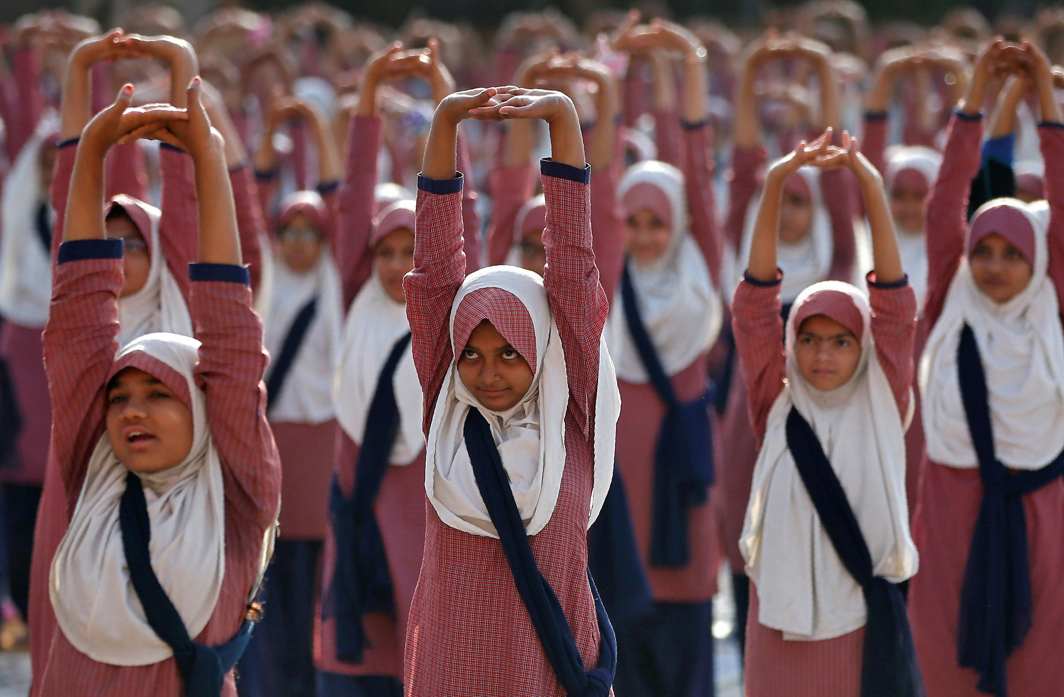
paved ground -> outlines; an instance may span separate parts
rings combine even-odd
[[[741,697],[741,688],[739,678],[739,655],[736,644],[733,640],[724,638],[731,630],[734,615],[727,575],[721,575],[721,593],[716,597],[714,611],[715,619],[713,628],[714,634],[718,639],[716,643],[716,661],[717,697]],[[27,653],[0,653],[0,697],[25,697],[28,691],[29,677],[29,657]]]

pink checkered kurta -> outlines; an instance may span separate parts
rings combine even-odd
[[[864,628],[836,638],[819,641],[785,641],[780,631],[759,624],[756,587],[752,586],[746,632],[745,675],[746,697],[778,697],[785,694],[789,697],[859,697]],[[783,386],[785,360],[778,284],[760,285],[744,280],[737,288],[733,303],[733,324],[742,374],[748,392],[753,430],[759,444],[764,437],[768,415]],[[907,285],[897,288],[878,288],[870,284],[870,298],[873,315],[871,325],[878,357],[901,414],[906,412],[913,375],[912,344],[915,329],[916,305],[914,292]]]
[[[36,525],[31,569],[29,622],[31,635],[32,695],[37,695],[55,627],[55,620],[47,590],[48,575],[54,553],[65,532],[73,507],[68,508],[60,477],[60,467],[50,449],[45,468],[44,487]],[[198,229],[198,215],[191,159],[186,154],[167,146],[160,149],[160,164],[163,181],[163,205],[159,230],[160,244],[169,269],[187,300],[189,288],[187,264],[193,260],[196,252],[196,238],[189,232]],[[53,229],[53,263],[61,240],[71,176],[76,153],[77,139],[72,139],[59,144],[52,183],[51,200],[56,217]],[[242,195],[237,176],[230,175],[234,185],[234,197],[239,205]]]
[[[452,697],[475,695],[510,695],[516,697],[544,697],[563,694],[517,592],[499,540],[471,535],[444,525],[428,505],[424,557],[410,613],[405,651],[406,695]],[[600,286],[592,248],[589,192],[585,172],[545,160],[543,177],[548,213],[544,241],[547,253],[546,289],[566,355],[570,400],[566,416],[566,461],[561,490],[553,516],[545,528],[529,540],[538,565],[555,592],[567,618],[585,666],[594,666],[599,654],[599,638],[594,603],[587,580],[586,531],[593,480],[593,429],[588,426],[596,398],[598,345],[607,312],[606,297]],[[418,196],[415,271],[405,279],[415,361],[424,388],[427,425],[443,379],[453,363],[448,324],[451,305],[465,275],[459,180],[441,182],[423,181]]]
[[[351,676],[390,676],[402,679],[403,672],[402,654],[409,611],[420,568],[425,530],[424,457],[423,452],[413,463],[389,467],[383,478],[374,509],[381,532],[394,590],[395,618],[379,613],[367,615],[364,622],[368,640],[362,664],[345,663],[337,657],[334,621],[318,614],[315,629],[315,665],[320,670]],[[351,121],[345,178],[338,196],[338,230],[334,245],[335,255],[341,271],[344,307],[348,308],[373,272],[370,240],[374,207],[374,191],[377,180],[376,163],[381,141],[381,122],[379,118],[357,116]],[[334,462],[334,471],[346,496],[351,496],[355,485],[359,443],[341,429],[337,429]],[[330,528],[326,536],[322,574],[323,592],[327,591],[335,565],[337,550]],[[475,191],[463,191],[462,210],[464,225],[471,229],[479,229],[479,220],[475,211]],[[479,240],[472,236],[464,242],[467,258],[479,258]],[[468,156],[465,147],[459,145],[459,165],[468,167]]]
[[[246,284],[223,280],[191,282],[190,309],[197,337],[203,342],[195,378],[207,397],[208,418],[214,443],[222,459],[225,496],[225,577],[214,613],[197,640],[212,646],[230,640],[243,621],[247,598],[256,576],[264,531],[276,516],[280,490],[279,458],[265,417],[265,392],[260,383],[266,362],[260,321],[251,308],[251,293]],[[73,508],[79,495],[89,457],[103,431],[104,403],[101,394],[117,348],[114,339],[118,330],[117,295],[122,282],[120,246],[103,240],[84,243],[93,247],[84,260],[70,260],[57,266],[49,324],[43,337],[51,400],[67,407],[56,411],[52,445],[68,510]],[[45,697],[77,695],[178,697],[184,691],[173,659],[142,667],[123,667],[97,663],[74,648],[60,631],[55,631],[38,692]],[[222,692],[227,697],[237,694],[230,674]],[[190,570],[189,582],[195,582],[195,570]],[[237,267],[225,267],[236,277]]]
[[[957,666],[956,649],[960,597],[969,548],[984,489],[977,469],[956,469],[927,459],[924,463],[923,493],[914,521],[914,537],[921,555],[920,571],[910,584],[909,607],[915,644],[929,697],[979,697],[976,672]],[[1064,571],[1064,482],[1060,479],[1022,498],[1026,521],[1034,623],[1023,643],[1007,660],[1008,694],[1026,697],[1057,697],[1064,688],[1064,662],[1059,660],[1060,628],[1064,623],[1064,593],[1060,592]],[[953,117],[941,169],[929,199],[927,213],[929,282],[923,322],[928,332],[941,313],[949,287],[964,253],[967,230],[966,215],[969,184],[979,167],[982,119]],[[1051,208],[1049,228],[1049,273],[1064,308],[1064,172],[1064,128],[1059,124],[1042,125],[1038,128],[1046,170],[1046,186]]]

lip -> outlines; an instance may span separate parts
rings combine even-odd
[[[483,396],[489,398],[499,398],[509,392],[509,388],[494,388],[492,389],[478,388],[478,393]]]
[[[143,427],[130,425],[122,429],[121,434],[127,445],[130,450],[136,452],[142,452],[148,450],[158,441],[158,437]],[[139,434],[141,437],[134,441],[128,440],[134,434]]]

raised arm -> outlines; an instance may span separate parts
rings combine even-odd
[[[449,335],[449,320],[451,304],[465,276],[466,266],[464,248],[461,191],[464,177],[456,171],[456,149],[458,124],[462,120],[488,111],[493,119],[497,113],[496,88],[470,90],[449,95],[437,106],[426,144],[421,173],[419,177],[415,225],[414,269],[403,279],[412,336],[412,350],[425,401],[425,429],[427,433],[438,391],[453,359]]]
[[[55,411],[52,447],[62,470],[68,497],[77,495],[89,454],[101,429],[91,425],[101,423],[103,403],[99,396],[117,349],[118,317],[117,300],[122,284],[122,243],[118,240],[106,240],[103,213],[104,161],[108,151],[119,139],[145,126],[165,123],[167,119],[184,119],[185,113],[169,106],[128,109],[133,91],[132,85],[124,85],[114,103],[91,120],[80,137],[70,181],[72,195],[67,198],[50,315],[43,336],[44,357],[49,379],[49,396],[53,403],[65,407]],[[78,444],[87,449],[78,453]]]
[[[931,324],[936,321],[943,305],[947,291],[964,253],[964,244],[967,231],[967,211],[971,180],[979,170],[982,129],[982,109],[990,76],[1003,60],[1006,49],[1004,42],[996,41],[984,49],[978,59],[965,96],[951,120],[941,166],[928,200],[926,214],[926,239],[928,262],[928,286],[923,310],[925,319]]]

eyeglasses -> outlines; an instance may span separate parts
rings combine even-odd
[[[296,242],[316,242],[321,240],[322,236],[320,232],[314,228],[300,227],[288,227],[280,229],[278,237],[283,240],[288,240]]]
[[[139,237],[126,237],[120,238],[123,243],[123,255],[147,255],[148,251],[148,246],[145,240]]]

